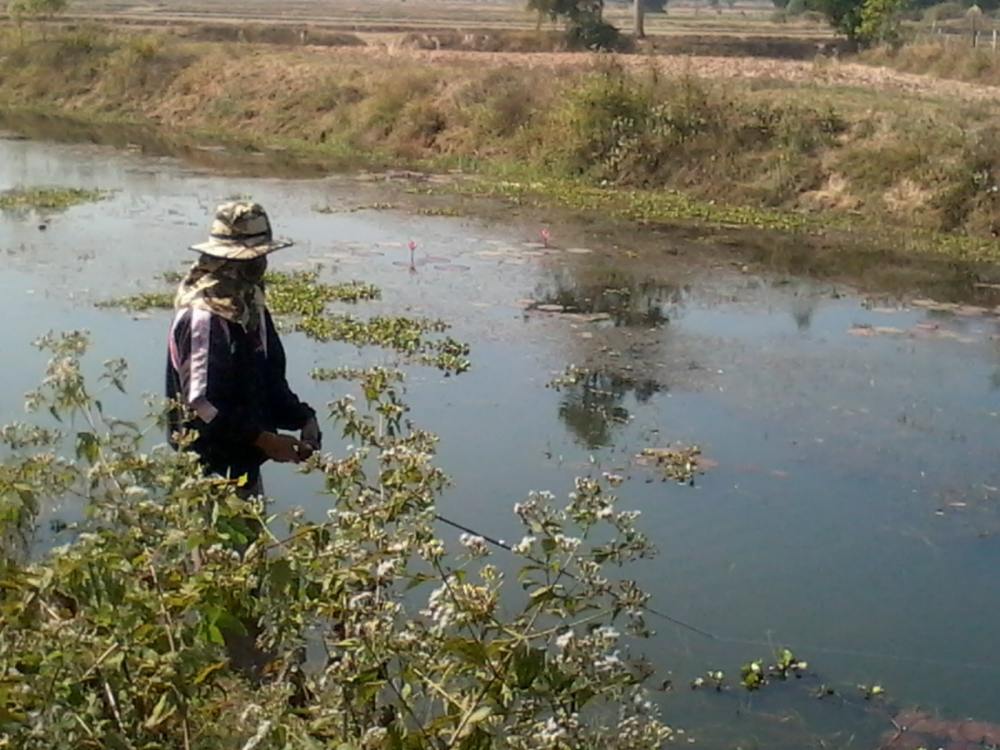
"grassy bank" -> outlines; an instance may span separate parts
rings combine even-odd
[[[975,49],[964,38],[951,44],[940,41],[911,43],[898,47],[885,46],[868,50],[861,54],[860,59],[869,64],[885,66],[901,71],[993,86],[1000,85],[1000,56],[993,51],[988,40]]]
[[[997,146],[996,105],[920,99],[902,94],[827,87],[793,87],[778,81],[716,81],[664,75],[652,67],[626,70],[607,58],[590,58],[574,66],[548,64],[544,55],[515,66],[508,59],[476,54],[460,60],[413,53],[388,54],[373,49],[321,49],[190,42],[166,36],[138,36],[83,29],[20,44],[13,33],[0,40],[0,106],[69,111],[81,117],[153,123],[175,132],[208,134],[250,145],[280,147],[316,158],[375,166],[457,168],[487,176],[483,189],[503,194],[548,193],[567,205],[651,221],[686,219],[777,228],[868,227],[919,235],[922,248],[994,258],[993,238],[1000,227],[1000,150]]]

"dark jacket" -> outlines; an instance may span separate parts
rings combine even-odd
[[[255,481],[266,458],[254,443],[262,431],[300,430],[316,413],[292,392],[286,380],[286,356],[269,311],[264,311],[260,325],[254,333],[249,333],[240,325],[205,310],[186,308],[177,312],[169,336],[166,381],[166,396],[186,405],[196,416],[189,423],[182,423],[180,414],[171,415],[170,434],[184,426],[200,433],[192,448],[201,458],[207,472],[236,478],[247,474],[249,481]]]

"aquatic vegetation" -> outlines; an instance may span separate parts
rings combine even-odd
[[[175,293],[171,292],[147,292],[96,302],[97,306],[103,308],[119,308],[134,312],[141,312],[156,309],[173,309]]]
[[[466,372],[471,366],[469,345],[450,337],[439,338],[428,334],[442,333],[450,327],[442,321],[397,316],[391,317],[382,316],[364,320],[348,315],[327,314],[325,310],[330,303],[355,303],[380,299],[381,293],[377,286],[357,281],[331,284],[319,281],[319,271],[301,271],[289,272],[269,271],[265,278],[269,308],[280,324],[320,342],[343,342],[361,346],[373,345],[397,351],[412,360],[442,370],[446,376]],[[142,293],[98,302],[98,307],[127,309],[132,312],[174,308],[174,291]],[[166,272],[162,277],[169,283],[179,282],[184,276],[176,272]]]
[[[416,209],[416,213],[421,216],[434,217],[457,217],[463,215],[463,212],[458,208],[446,206],[437,206],[435,207],[424,207]]]
[[[52,187],[41,187],[37,188],[17,188],[0,193],[0,210],[25,210],[32,209],[40,211],[60,211],[81,204],[99,201],[108,195],[106,191],[91,189]]]
[[[762,661],[756,660],[744,664],[741,668],[741,684],[749,691],[755,691],[761,689],[766,683],[766,676]]]
[[[786,679],[791,673],[801,677],[801,673],[808,669],[808,663],[797,659],[792,651],[786,647],[778,651],[776,664],[772,668],[772,672],[776,674],[782,679]]]
[[[310,316],[295,323],[295,329],[318,341],[338,341],[360,345],[375,345],[393,349],[408,354],[417,354],[425,348],[425,333],[446,331],[449,326],[442,321],[400,316],[379,316],[365,320],[344,314],[340,315]]]
[[[878,698],[884,697],[886,692],[883,686],[876,684],[871,685],[859,684],[858,689],[862,694],[866,700],[872,700]]]
[[[775,663],[765,667],[764,660],[753,660],[742,665],[740,673],[742,686],[749,691],[753,692],[766,686],[771,679],[787,680],[789,676],[793,675],[798,678],[802,676],[808,668],[808,663],[797,659],[792,651],[787,648],[782,648],[775,653]]]
[[[549,493],[531,493],[513,509],[525,536],[515,547],[519,571],[513,587],[492,562],[485,540],[470,535],[452,549],[435,534],[435,507],[448,478],[435,464],[436,438],[402,420],[406,409],[390,371],[370,370],[364,408],[345,397],[331,405],[331,419],[354,446],[312,458],[304,467],[326,483],[324,522],[307,521],[298,507],[276,517],[262,499],[241,499],[238,480],[202,476],[194,454],[162,447],[149,450],[145,435],[163,416],[159,407],[141,425],[116,421],[99,402],[105,389],[124,387],[125,365],[112,361],[98,384],[84,377],[87,338],[71,333],[38,342],[51,357],[43,383],[29,401],[41,430],[52,412],[78,428],[75,457],[59,458],[47,446],[4,457],[0,464],[0,496],[30,520],[43,502],[78,503],[80,518],[60,546],[25,564],[8,545],[0,547],[4,594],[0,601],[0,667],[6,689],[0,727],[11,747],[40,750],[57,747],[404,747],[413,750],[464,748],[564,746],[656,750],[673,736],[642,687],[650,672],[623,658],[648,631],[642,615],[648,596],[621,575],[622,565],[652,554],[648,542],[600,479],[578,478],[570,505],[560,508]],[[326,653],[312,669],[302,669],[302,644],[309,639]],[[24,530],[12,526],[14,513],[1,515],[0,532]],[[31,428],[13,427],[6,435],[29,434]],[[182,447],[195,436],[180,434]]]
[[[317,341],[326,342],[336,341],[362,346],[373,345],[393,350],[422,363],[437,367],[449,375],[467,371],[471,366],[468,356],[470,352],[469,345],[448,337],[437,339],[427,335],[446,331],[449,326],[442,321],[400,316],[378,316],[365,320],[348,315],[324,315],[307,317],[295,322],[294,329]]]
[[[373,285],[356,281],[334,284],[319,282],[318,271],[276,272],[271,271],[265,277],[265,283],[269,308],[274,315],[313,316],[321,314],[328,304],[335,302],[353,303],[380,299],[381,291]]]
[[[703,471],[699,461],[701,450],[698,446],[679,446],[670,448],[645,448],[636,460],[641,463],[654,466],[661,470],[664,480],[673,480],[681,484],[693,485],[695,476]]]
[[[704,677],[699,677],[692,681],[691,688],[694,690],[700,689],[709,683],[717,692],[722,692],[727,689],[725,682],[727,677],[724,672],[720,670],[709,670]]]
[[[320,283],[317,271],[276,272],[272,271],[265,276],[269,309],[276,316],[297,316],[320,315],[329,303],[336,302],[353,303],[378,299],[381,291],[373,285],[354,281],[337,284]],[[134,311],[173,308],[174,291],[159,292],[147,292],[98,302],[98,307],[118,307]],[[184,275],[177,272],[166,272],[162,275],[166,282],[173,284],[179,283]]]
[[[367,211],[376,211],[393,210],[397,208],[395,204],[384,202],[374,202],[374,203],[351,206],[341,208],[330,206],[319,206],[313,207],[314,211],[321,214],[352,213]]]
[[[388,381],[401,382],[405,381],[405,372],[380,367],[362,368],[339,367],[341,368],[316,368],[310,373],[313,379],[321,381],[350,380],[360,381],[376,376]]]
[[[588,379],[593,373],[589,370],[572,364],[567,366],[563,373],[550,380],[546,385],[547,388],[559,390],[565,387],[578,385]]]

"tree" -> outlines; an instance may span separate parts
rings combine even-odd
[[[612,49],[618,44],[620,35],[618,29],[603,20],[604,0],[528,0],[527,9],[538,12],[540,19],[547,17],[552,21],[565,20],[567,35],[572,45],[591,49]]]
[[[634,22],[634,34],[637,39],[645,38],[644,17],[646,11],[645,0],[634,0],[633,4]]]
[[[864,45],[868,45],[884,41],[889,41],[898,30],[898,14],[905,7],[906,0],[813,0],[810,6],[824,14],[834,28],[852,40]]]

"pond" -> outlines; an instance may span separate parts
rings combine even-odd
[[[130,361],[133,408],[140,411],[139,394],[161,392],[168,313],[132,314],[95,307],[100,300],[162,288],[161,276],[191,262],[186,246],[202,239],[214,204],[233,195],[248,195],[267,206],[278,232],[298,242],[273,260],[278,269],[321,267],[333,279],[370,281],[383,289],[382,300],[357,309],[358,314],[399,313],[443,318],[453,324],[451,335],[472,345],[472,371],[448,378],[432,368],[408,367],[407,394],[414,421],[441,436],[440,462],[454,481],[439,507],[444,516],[504,539],[518,533],[511,507],[532,488],[566,494],[579,473],[611,471],[624,475],[623,506],[642,510],[642,525],[661,553],[633,571],[657,609],[717,636],[712,639],[662,620],[645,650],[675,688],[662,696],[667,719],[707,747],[878,747],[892,714],[915,706],[947,718],[1000,722],[1000,659],[996,653],[1000,556],[1000,474],[995,437],[1000,429],[1000,318],[992,308],[938,304],[906,291],[864,296],[841,284],[768,270],[698,233],[638,233],[598,221],[424,194],[423,185],[411,181],[350,177],[283,179],[224,173],[222,158],[207,167],[141,150],[34,140],[0,139],[0,187],[53,185],[111,190],[107,199],[44,217],[29,211],[0,213],[0,311],[7,365],[0,374],[0,414],[5,422],[23,418],[23,393],[36,384],[44,363],[29,343],[47,330],[89,329],[99,357],[124,356]],[[787,645],[848,698],[817,702],[815,679],[754,695],[688,690],[690,681],[710,668],[737,675],[742,662],[772,656],[770,645]],[[342,395],[345,384],[312,382],[311,369],[393,361],[391,354],[287,336],[291,380],[302,397],[318,407]],[[690,485],[664,480],[635,456],[679,442],[701,447],[706,471]],[[320,480],[277,465],[266,469],[267,491],[282,504],[320,507]],[[44,509],[40,545],[50,544],[47,522],[73,517],[72,507]],[[878,706],[863,700],[854,686],[878,684],[889,694]],[[551,385],[572,364],[587,372]],[[409,242],[416,244],[414,269],[409,268]]]

